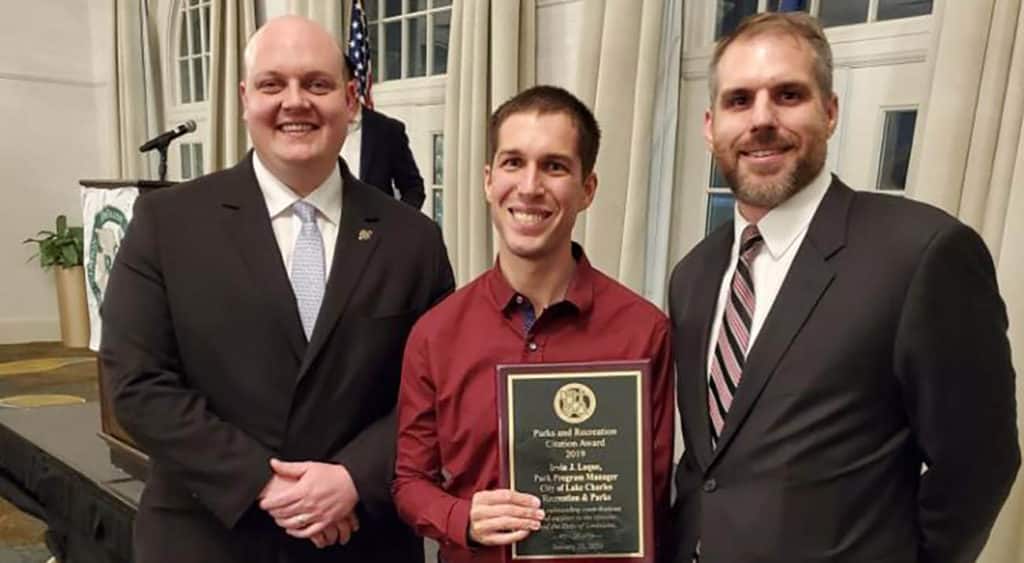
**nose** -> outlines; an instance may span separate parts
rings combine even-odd
[[[282,106],[285,109],[303,109],[308,107],[309,103],[305,96],[305,92],[297,82],[290,82],[283,91]]]
[[[757,94],[754,101],[751,113],[751,129],[758,130],[768,128],[773,128],[777,126],[777,109],[770,96],[769,93],[761,91]]]
[[[524,167],[518,186],[518,191],[521,195],[530,196],[534,196],[541,193],[542,189],[541,184],[541,175],[536,163],[531,163]]]

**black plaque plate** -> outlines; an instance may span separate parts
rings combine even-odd
[[[653,561],[653,514],[650,459],[651,455],[648,381],[649,361],[505,365],[498,367],[498,399],[502,469],[502,486],[540,497],[545,514],[541,529],[509,548],[509,559],[551,562],[598,559],[607,563]]]

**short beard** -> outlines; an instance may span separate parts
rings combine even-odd
[[[809,184],[821,171],[825,163],[827,152],[827,140],[809,139],[813,146],[807,156],[798,160],[792,169],[784,171],[780,179],[770,182],[760,182],[740,172],[738,160],[727,164],[716,150],[716,160],[736,199],[749,206],[770,210],[786,201]]]

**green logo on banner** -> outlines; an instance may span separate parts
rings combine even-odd
[[[88,251],[90,259],[86,274],[88,285],[97,303],[101,302],[114,261],[117,252],[128,225],[128,221],[123,212],[116,207],[108,205],[102,208],[94,217],[91,241]]]

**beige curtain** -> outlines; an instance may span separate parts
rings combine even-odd
[[[153,20],[150,16],[149,3],[136,0],[113,0],[109,5],[111,10],[109,16],[113,22],[114,38],[113,62],[114,76],[112,90],[115,126],[111,130],[111,145],[116,149],[111,176],[128,179],[155,178],[157,160],[151,160],[138,151],[138,147],[153,135],[162,126],[158,58]]]
[[[583,4],[584,13],[582,43],[577,78],[577,93],[593,110],[602,128],[602,144],[596,168],[599,180],[597,195],[590,209],[577,224],[576,238],[583,243],[591,260],[597,267],[638,292],[644,292],[648,234],[652,145],[654,134],[655,103],[666,3],[662,0],[589,0]]]
[[[334,35],[339,44],[344,48],[349,22],[352,0],[288,0],[288,13],[301,15],[319,23],[326,29]],[[363,0],[364,6],[367,0]]]
[[[492,265],[494,252],[492,232],[482,185],[483,167],[486,162],[486,132],[488,115],[502,102],[535,82],[536,10],[535,0],[455,0],[453,7],[447,68],[444,153],[445,184],[443,230],[457,281],[462,285]]]
[[[983,236],[995,259],[1000,287],[1010,315],[1010,339],[1018,374],[1024,364],[1024,226],[1021,221],[1006,219],[1024,217],[1024,149],[1020,130],[1024,124],[1024,14],[1020,0],[980,0],[961,2],[948,0],[936,8],[936,32],[932,50],[932,84],[916,137],[922,141],[915,153],[907,195],[937,205],[972,226]],[[1024,485],[1019,480],[1005,506],[979,562],[998,563],[1024,560]],[[1018,378],[1017,398],[1019,415],[1024,414],[1024,379]]]
[[[208,170],[212,172],[232,166],[242,158],[248,149],[248,139],[242,116],[243,111],[238,91],[238,86],[245,73],[243,55],[247,40],[256,31],[254,0],[223,0],[212,3],[210,27],[211,46],[209,111]]]

